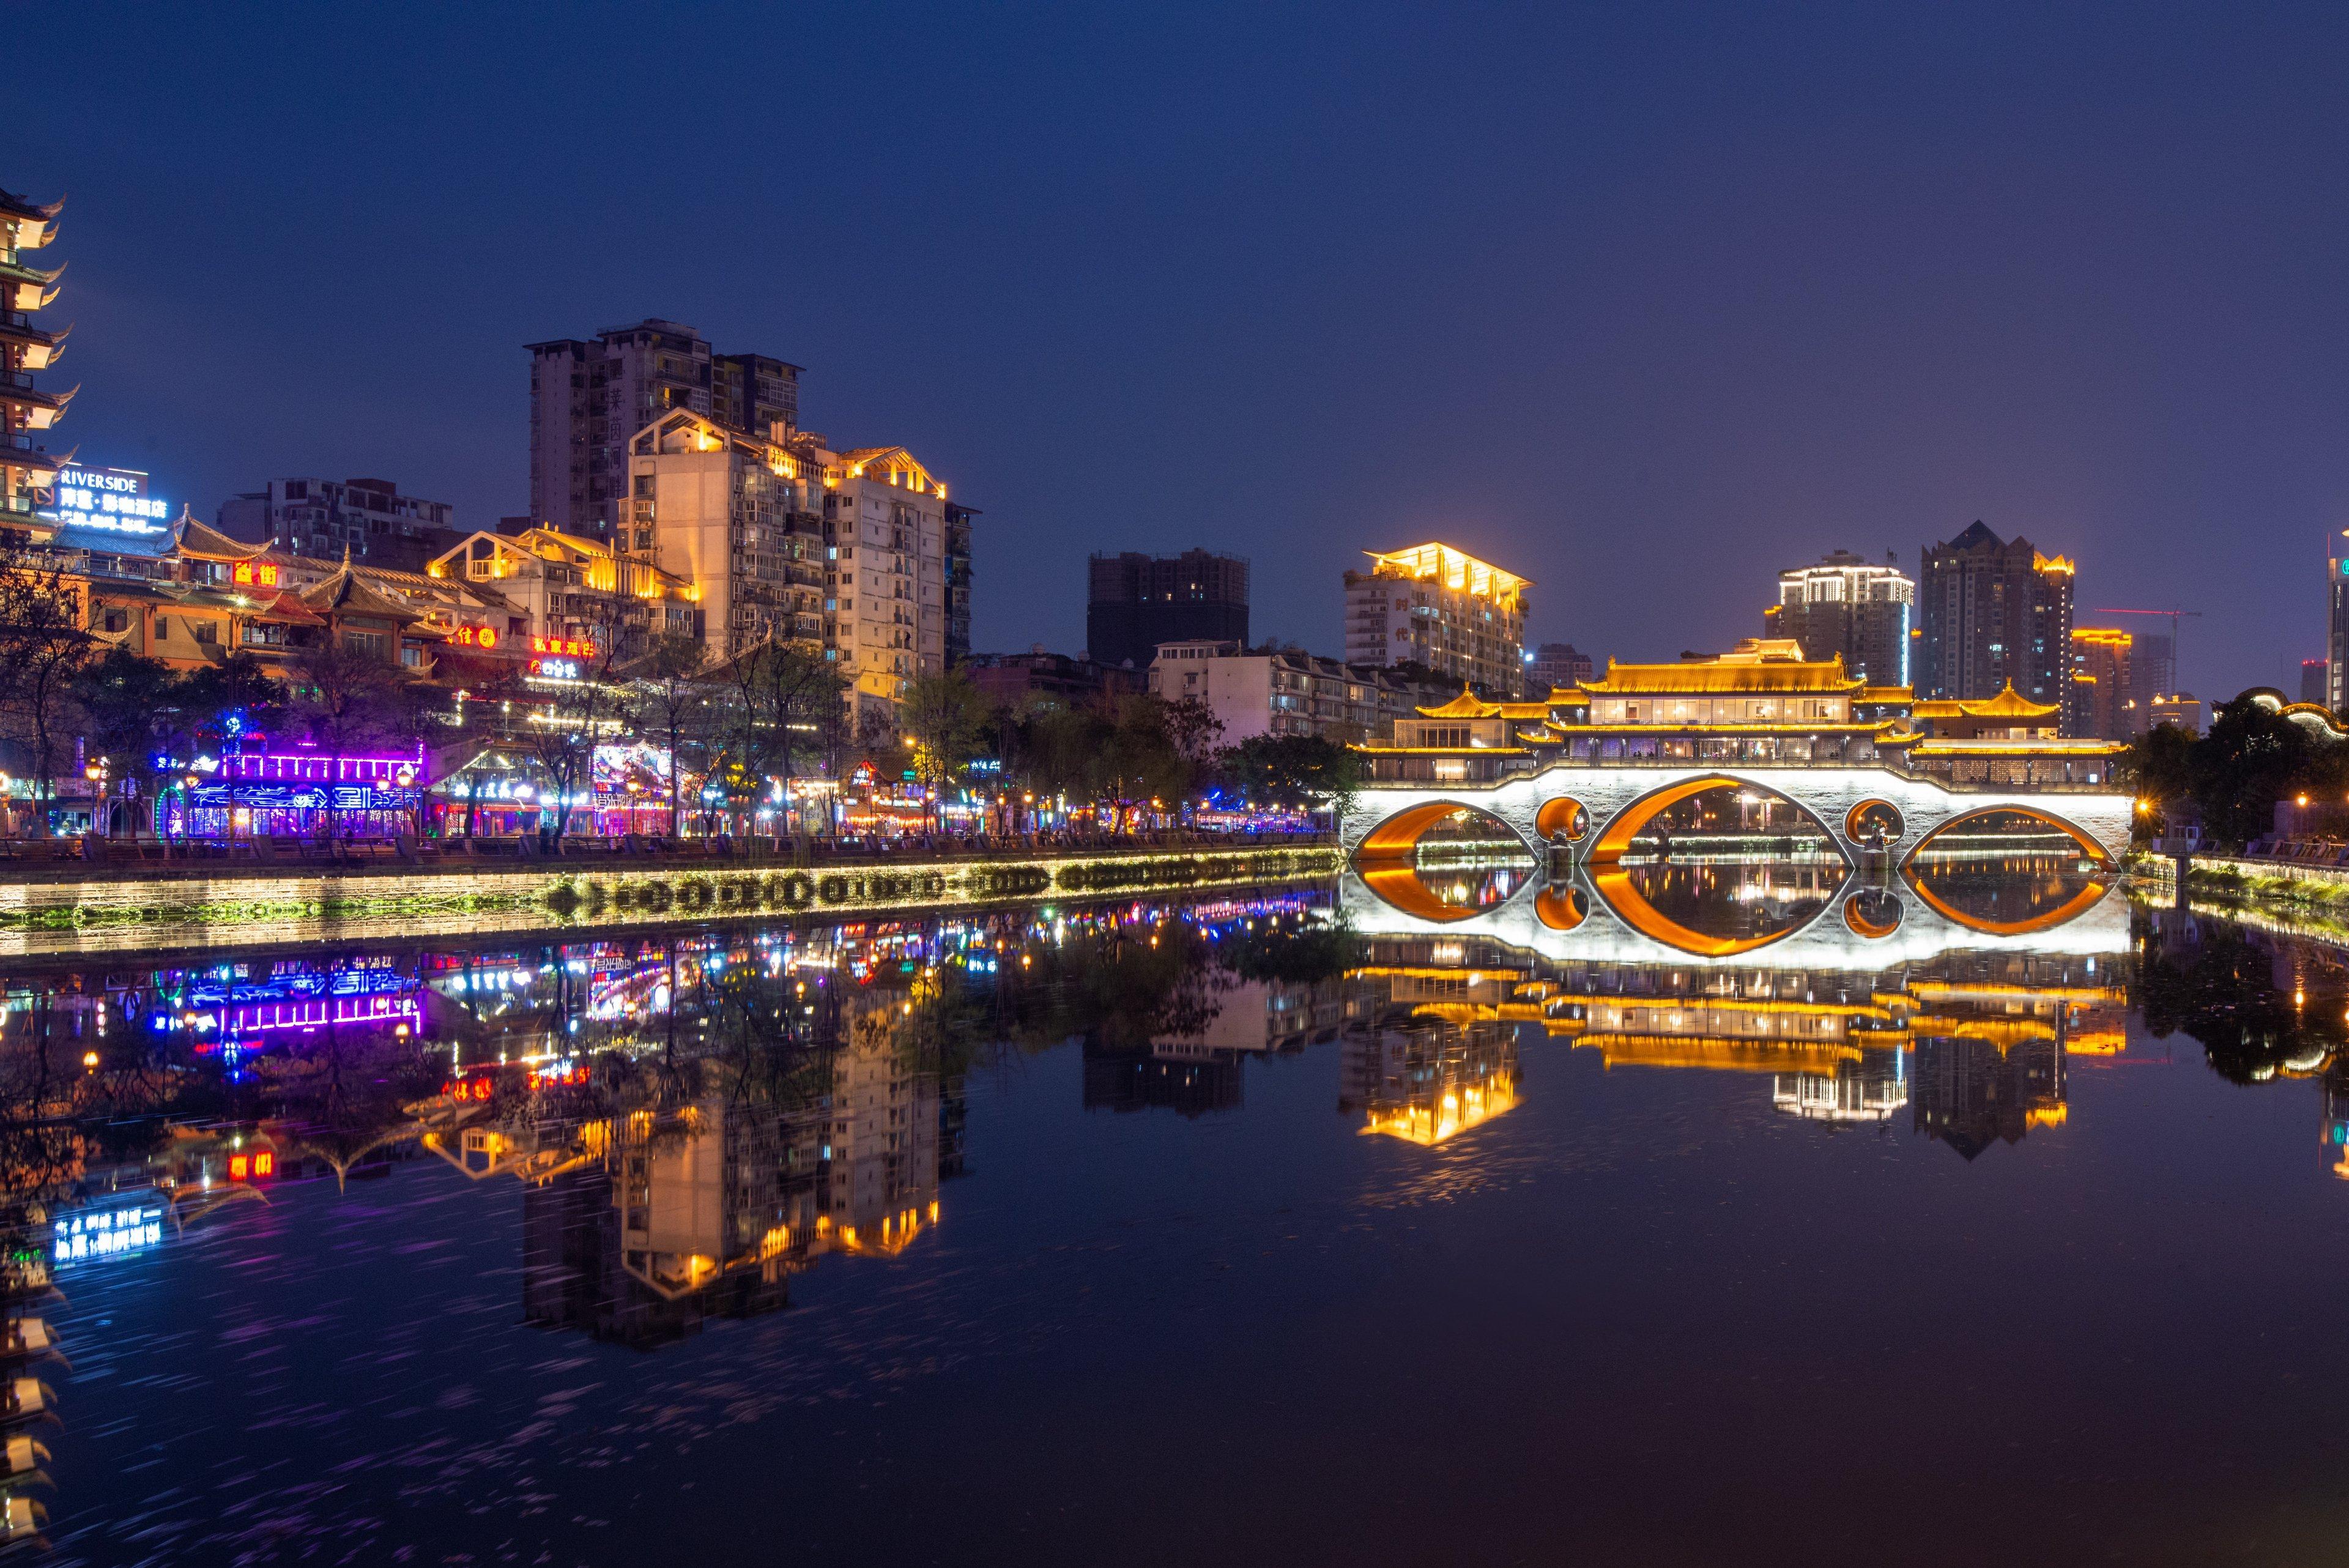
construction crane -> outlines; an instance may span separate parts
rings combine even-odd
[[[2179,685],[2179,623],[2182,618],[2200,618],[2203,612],[2175,607],[2160,609],[2147,609],[2100,607],[2091,612],[2099,615],[2116,615],[2166,617],[2172,621],[2172,634],[2170,649],[2170,674],[2173,686]],[[2175,691],[2155,695],[2176,695]]]

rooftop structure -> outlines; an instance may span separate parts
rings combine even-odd
[[[1978,520],[1951,541],[1927,548],[1918,590],[1920,616],[1918,656],[1912,664],[1916,689],[1929,698],[1989,698],[2008,683],[2031,700],[2064,706],[2069,684],[2075,567],[2068,558],[2043,555],[2026,539],[2003,540]]]
[[[1523,633],[1528,580],[1443,544],[1432,543],[1390,552],[1368,552],[1370,567],[1346,573],[1346,662],[1371,667],[1417,665],[1441,676],[1461,680],[1495,697],[1516,697],[1524,688]]]

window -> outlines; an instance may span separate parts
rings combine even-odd
[[[103,611],[102,628],[108,632],[122,632],[128,630],[129,618],[127,610],[119,608],[108,608]]]
[[[217,622],[207,620],[191,620],[191,624],[194,639],[199,644],[214,645],[219,641],[219,627]]]
[[[380,659],[388,659],[390,650],[388,635],[385,633],[346,629],[342,636],[343,645],[347,648]]]

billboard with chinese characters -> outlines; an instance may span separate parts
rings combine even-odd
[[[53,491],[54,504],[41,515],[59,525],[103,531],[146,538],[158,538],[169,533],[173,514],[167,502],[150,493],[149,475],[140,471],[68,464],[59,470]]]

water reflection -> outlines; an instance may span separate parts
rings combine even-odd
[[[1119,1320],[1302,1235],[1309,1292],[1361,1246],[1374,1282],[1428,1241],[1397,1209],[1455,1203],[1424,1312],[1483,1267],[1478,1311],[1506,1295],[1515,1245],[1543,1208],[1575,1214],[1578,1242],[1737,1253],[1747,1238],[1710,1227],[1722,1194],[1764,1168],[1795,1201],[1852,1200],[1881,1238],[1900,1230],[1867,1202],[1952,1191],[2012,1205],[1994,1171],[2086,1205],[2104,1199],[2074,1177],[2154,1101],[2121,1092],[2175,1040],[2193,1075],[2224,1096],[2307,1095],[2288,1132],[2320,1191],[2349,1170],[2349,958],[2319,945],[2168,910],[2065,950],[2048,932],[1931,946],[1893,886],[1827,887],[1826,867],[1657,858],[1655,904],[1696,932],[1749,935],[1813,898],[1800,938],[1728,956],[1543,946],[1450,920],[1366,930],[1330,892],[1051,907],[973,919],[281,958],[199,968],[33,969],[8,977],[0,1044],[0,1184],[13,1208],[9,1375],[38,1376],[36,1293],[48,1282],[183,1280],[213,1238],[242,1237],[277,1274],[248,1286],[221,1272],[202,1313],[243,1289],[308,1313],[302,1272],[378,1234],[421,1247],[403,1218],[429,1205],[504,1224],[466,1255],[472,1320],[546,1330],[466,1375],[533,1401],[589,1385],[618,1391],[527,1440],[476,1414],[482,1448],[421,1462],[450,1428],[418,1428],[397,1454],[315,1427],[316,1475],[278,1450],[266,1462],[305,1484],[335,1469],[353,1512],[392,1513],[417,1469],[471,1509],[468,1476],[492,1449],[573,1442],[511,1460],[554,1514],[589,1513],[615,1450],[667,1449],[671,1419],[715,1445],[734,1424],[791,1451],[824,1447],[781,1366],[861,1411],[895,1405],[940,1366],[1059,1340],[1089,1313]],[[336,1307],[353,1320],[328,1414],[432,1422],[443,1389],[410,1368],[424,1294]],[[203,1367],[233,1396],[251,1346],[223,1327],[108,1369],[109,1427],[79,1437],[110,1459],[180,1391],[154,1373]],[[158,1516],[212,1517],[209,1495],[161,1501],[88,1463],[72,1496],[98,1561],[126,1560]],[[2062,907],[2071,871],[2029,856],[1977,910]],[[222,1420],[222,1463],[262,1474],[260,1426]],[[326,1542],[350,1520],[316,1501],[299,1544]],[[1512,1207],[1516,1187],[1568,1179],[1594,1185]],[[1258,1199],[1266,1233],[1215,1229]],[[368,1404],[339,1388],[377,1376],[400,1388]],[[1744,1139],[1733,1164],[1701,1168],[1699,1148]],[[1610,1161],[1638,1177],[1599,1186]]]
[[[2109,892],[2111,879],[2094,864],[2072,853],[1947,850],[1929,846],[1902,868],[1905,879],[1937,913],[1968,929],[1998,936],[2020,936],[2054,929],[2084,914]]]
[[[1767,859],[1725,857],[1704,860],[1628,859],[1600,869],[1593,877],[1600,895],[1613,909],[1640,931],[1681,950],[1725,957],[1765,946],[1809,924],[1832,902],[1849,875],[1841,858]]]

